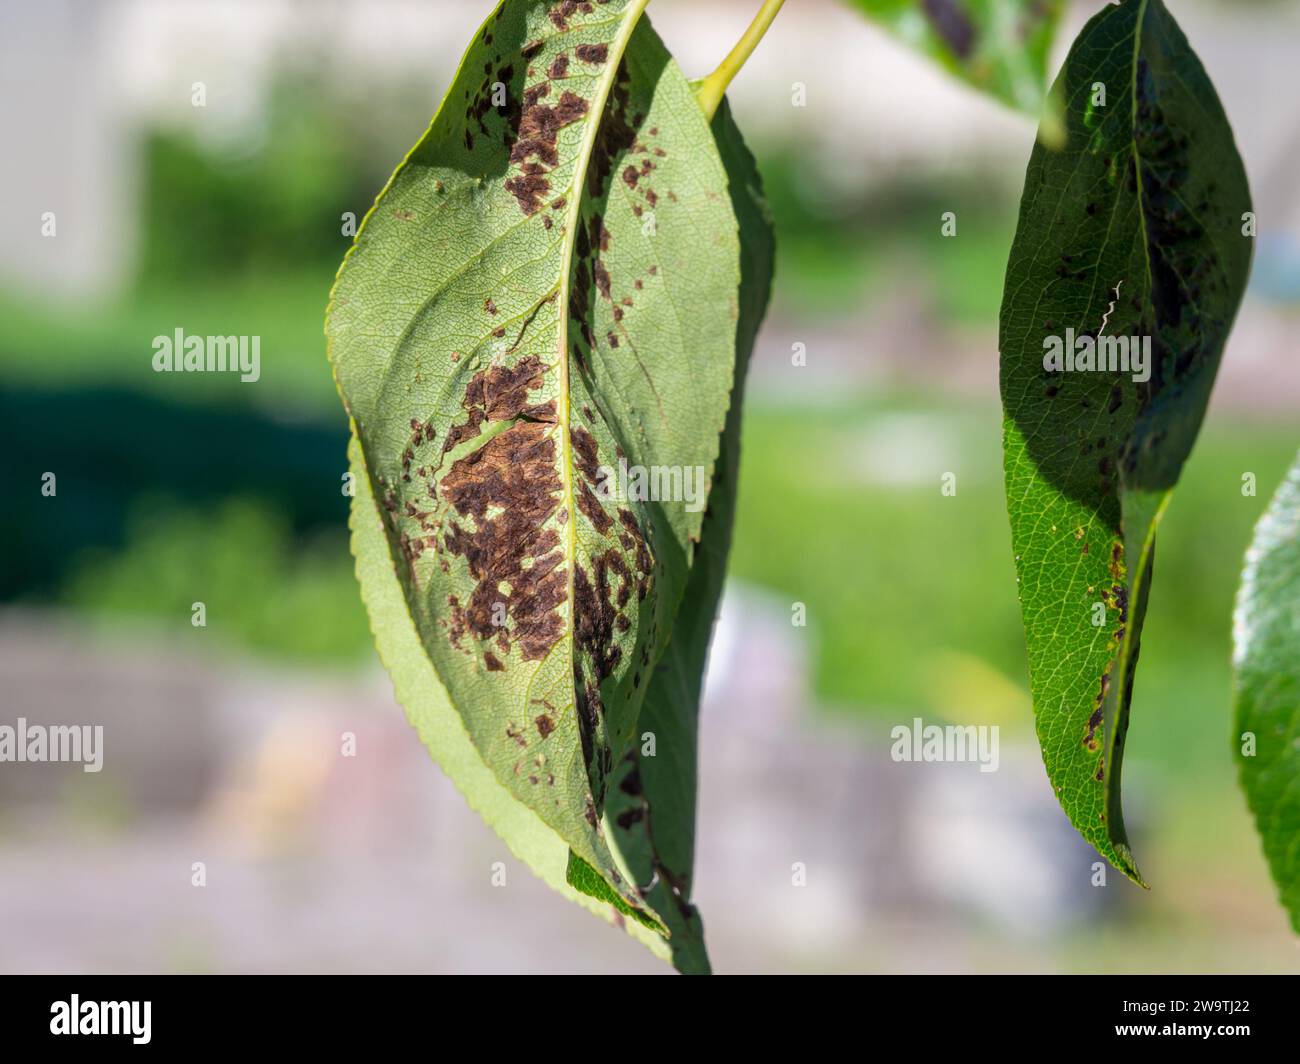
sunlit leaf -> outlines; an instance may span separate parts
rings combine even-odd
[[[639,883],[654,884],[646,897],[672,930],[674,963],[685,972],[706,969],[698,916],[689,905],[694,857],[698,708],[710,634],[718,611],[729,552],[740,459],[741,401],[748,362],[770,293],[775,242],[758,171],[724,100],[711,124],[728,174],[730,199],[740,224],[741,252],[740,316],[737,320],[735,382],[699,546],[667,650],[651,680],[638,727],[642,737],[653,736],[656,756],[643,756],[643,741],[634,742],[617,771],[617,785],[611,791],[610,811],[619,845]]]
[[[1142,624],[1151,582],[1156,527],[1199,429],[1227,337],[1245,286],[1252,249],[1243,215],[1251,209],[1246,179],[1226,118],[1204,69],[1160,0],[1130,0],[1099,12],[1080,33],[1054,89],[1064,104],[1066,142],[1059,152],[1036,143],[1029,164],[1001,311],[1000,338],[1006,484],[1038,735],[1052,785],[1075,826],[1110,861],[1140,883],[1127,838],[1120,803],[1120,771]]]
[[[689,903],[694,811],[694,727],[699,675],[682,674],[671,699],[658,692],[660,659],[702,662],[717,597],[698,587],[691,563],[726,556],[705,514],[736,373],[738,342],[745,357],[761,311],[742,291],[741,243],[726,162],[686,80],[641,15],[645,0],[588,4],[507,0],[479,31],[432,126],[396,173],[367,218],[333,291],[326,328],[339,389],[353,422],[357,470],[367,481],[354,506],[354,548],[376,639],[403,702],[431,749],[472,803],[549,883],[581,895],[638,934],[648,928],[671,937],[673,961],[685,970],[708,970],[697,919]],[[627,767],[646,728],[663,730],[678,766],[665,776],[646,768],[640,803],[654,813],[653,829],[631,830]],[[440,736],[449,710],[494,783],[489,788],[462,749]],[[385,534],[364,536],[376,501]]]
[[[1244,570],[1234,621],[1236,738],[1241,781],[1262,839],[1271,872],[1295,930],[1300,934],[1300,454],[1257,527]]]

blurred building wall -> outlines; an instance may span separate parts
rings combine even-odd
[[[4,217],[4,240],[0,241],[0,284],[49,298],[105,295],[125,276],[132,257],[134,184],[131,142],[112,71],[119,60],[108,53],[107,25],[119,10],[116,5],[60,0],[43,0],[39,3],[6,2],[0,21],[0,74],[4,103],[0,111],[0,139],[5,156],[0,172],[0,217]],[[45,235],[51,226],[46,212],[53,212],[53,235]]]

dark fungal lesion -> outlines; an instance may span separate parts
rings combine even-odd
[[[569,19],[578,12],[585,15],[594,13],[595,8],[590,0],[550,0],[550,6],[547,13],[550,20],[555,27],[561,31],[569,31]],[[606,5],[610,0],[595,0],[595,4]]]
[[[556,417],[554,400],[534,402],[531,394],[544,386],[546,367],[537,355],[529,354],[510,366],[498,365],[476,373],[468,383],[461,405],[467,412],[466,420],[451,427],[443,447],[444,454],[479,436],[485,423],[520,418],[554,423]]]
[[[606,44],[579,44],[571,51],[561,51],[534,64],[529,61],[542,55],[548,43],[569,31],[569,19],[576,13],[588,13],[594,10],[590,3],[574,4],[558,3],[551,6],[547,14],[559,33],[546,40],[531,41],[525,48],[527,63],[518,112],[510,115],[506,137],[511,172],[503,184],[526,217],[545,211],[548,199],[564,204],[564,196],[552,197],[552,175],[560,163],[558,141],[562,129],[588,117],[590,102],[586,96],[567,87],[566,83],[578,84],[574,63],[582,64],[589,76],[608,59],[609,50]],[[556,220],[549,212],[541,217],[547,229],[552,228]]]
[[[612,196],[627,202],[635,218],[648,225],[648,215],[667,199],[676,202],[670,190],[662,196],[656,184],[657,170],[668,152],[654,142],[660,137],[657,125],[647,129],[646,116],[638,110],[632,92],[631,74],[625,58],[617,69],[587,171],[586,190],[574,248],[575,258],[569,310],[576,327],[571,330],[573,358],[585,369],[592,369],[592,354],[600,347],[609,352],[620,349],[639,359],[633,338],[625,321],[657,267],[649,266],[646,276],[630,276],[625,268],[617,272],[610,251],[612,239],[604,218]]]
[[[447,554],[464,558],[475,585],[467,604],[450,604],[450,638],[458,646],[467,634],[485,642],[491,641],[507,655],[516,646],[525,662],[541,660],[564,631],[561,609],[566,597],[564,555],[557,530],[544,527],[558,508],[563,486],[555,468],[556,446],[547,425],[537,422],[518,422],[479,449],[452,464],[438,489],[462,520],[449,519],[442,543]]]
[[[638,896],[649,901],[658,889],[664,889],[683,920],[690,926],[699,918],[697,912],[689,900],[691,885],[688,878],[674,871],[662,854],[655,840],[653,810],[642,782],[639,750],[632,748],[620,762],[616,795],[610,802],[617,809],[613,821],[618,831],[630,837],[620,840],[620,850],[629,855],[634,875],[646,881],[635,884]]]
[[[556,466],[555,401],[539,401],[537,394],[544,386],[546,367],[536,355],[527,355],[512,365],[494,366],[473,375],[461,400],[468,417],[450,429],[442,450],[443,455],[483,435],[487,422],[511,422],[510,426],[454,460],[428,492],[452,511],[439,523],[440,549],[444,558],[463,557],[474,585],[467,601],[454,594],[447,597],[448,635],[453,645],[468,650],[470,638],[481,646],[487,671],[506,671],[502,659],[516,649],[524,661],[541,660],[563,633],[567,575],[559,532],[548,524],[561,508],[563,485]]]
[[[543,102],[550,92],[550,86],[548,81],[525,91],[523,114],[517,129],[518,135],[510,149],[510,162],[517,172],[505,181],[505,187],[515,198],[522,212],[529,217],[542,210],[544,198],[551,188],[549,174],[558,164],[557,138],[561,129],[583,118],[588,112],[587,101],[572,91],[565,89],[554,105]]]
[[[617,690],[608,682],[622,671],[625,682],[635,662],[624,663],[623,636],[635,626],[642,631],[641,604],[648,595],[654,580],[654,556],[642,527],[633,511],[602,498],[600,446],[595,435],[580,423],[569,426],[576,484],[575,491],[579,512],[606,546],[589,550],[575,564],[573,582],[573,614],[574,636],[573,674],[577,720],[590,782],[597,808],[604,808],[607,781],[616,753],[607,724],[607,700]],[[591,407],[584,405],[583,414],[592,419]]]
[[[1104,703],[1110,687],[1110,665],[1100,679],[1100,690],[1096,697],[1094,711],[1088,719],[1083,745],[1091,751],[1099,750],[1099,742],[1097,738],[1097,732],[1101,728],[1104,718]]]

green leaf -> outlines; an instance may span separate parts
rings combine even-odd
[[[349,446],[349,461],[356,488],[349,521],[358,579],[380,659],[391,676],[396,697],[428,750],[470,805],[505,842],[513,854],[556,891],[612,923],[621,922],[616,908],[568,884],[569,845],[531,810],[512,796],[481,758],[423,646],[405,603],[402,585],[394,568],[382,511],[372,493],[358,441],[354,433]],[[637,923],[623,923],[628,932],[665,960],[671,959],[670,946],[660,934]]]
[[[646,898],[670,928],[674,964],[684,972],[708,972],[699,917],[690,903],[694,854],[698,709],[710,635],[719,609],[734,518],[740,454],[741,400],[750,356],[769,299],[774,257],[774,236],[759,173],[724,100],[711,123],[727,171],[729,195],[740,226],[741,252],[740,314],[736,322],[735,381],[700,542],[668,648],[651,679],[639,725],[642,736],[654,737],[654,756],[644,756],[642,743],[634,743],[620,764],[608,809],[619,847],[638,883],[652,883]]]
[[[1063,102],[1066,138],[1062,151],[1035,144],[1028,168],[1018,227],[1009,262],[1000,325],[1006,487],[1038,734],[1051,783],[1075,826],[1112,864],[1140,883],[1124,829],[1120,800],[1121,763],[1142,623],[1150,587],[1156,527],[1199,428],[1226,340],[1246,283],[1252,250],[1242,219],[1250,207],[1247,183],[1226,117],[1204,70],[1161,0],[1127,0],[1094,16],[1079,34],[1053,90]],[[1069,368],[1063,353],[1075,344],[1105,358],[1107,369]],[[1119,362],[1118,339],[1128,337],[1135,361]],[[1142,381],[1142,353],[1149,340],[1148,380]],[[1058,352],[1066,369],[1047,363]]]
[[[1300,454],[1256,528],[1247,556],[1234,619],[1235,712],[1241,782],[1262,838],[1267,861],[1294,929],[1300,934]]]
[[[850,0],[854,6],[908,44],[937,61],[962,80],[1012,106],[1037,115],[1043,106],[1048,56],[1063,6],[1062,0]]]
[[[542,878],[642,936],[644,922],[671,937],[674,962],[685,970],[708,970],[697,918],[689,905],[694,805],[694,725],[699,688],[687,704],[647,696],[664,654],[702,662],[713,617],[673,633],[696,557],[726,556],[703,513],[731,401],[738,339],[759,319],[741,289],[741,245],[723,156],[688,84],[641,13],[645,0],[610,1],[585,12],[578,4],[506,0],[478,33],[434,122],[372,207],[338,278],[326,320],[330,354],[357,443],[354,551],[377,643],[401,700],[433,753],[473,804]],[[612,782],[627,782],[624,754],[644,728],[660,727],[691,772],[647,784],[643,801],[656,809],[652,848],[615,821]],[[686,498],[609,497],[607,473],[623,466],[680,476]],[[421,723],[452,713],[493,786],[458,746]],[[678,889],[661,891],[643,857],[670,852]],[[384,536],[365,536],[376,499]]]

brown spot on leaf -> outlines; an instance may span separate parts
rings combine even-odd
[[[505,187],[516,199],[524,215],[531,216],[543,206],[543,195],[551,188],[546,174],[558,164],[557,139],[560,129],[584,117],[588,110],[588,101],[567,89],[554,107],[539,101],[543,93],[534,91],[535,87],[526,92],[524,108],[510,153],[510,162],[521,171],[505,181]]]
[[[525,416],[537,419],[518,422],[453,464],[439,485],[440,496],[464,518],[473,518],[473,530],[452,519],[443,541],[449,555],[464,557],[476,585],[467,603],[449,601],[452,615],[451,636],[457,642],[467,631],[482,640],[495,639],[504,651],[516,641],[525,660],[540,660],[564,629],[558,609],[565,599],[565,571],[558,533],[543,526],[558,508],[562,485],[555,466],[556,450],[552,434],[554,403],[530,404],[530,392],[542,386],[543,366],[532,354],[511,367],[495,366],[472,377],[462,403],[470,415],[465,423],[452,428],[443,452],[479,435],[483,421],[503,421]],[[505,604],[505,624],[496,624],[495,603]]]
[[[586,516],[598,533],[605,534],[613,526],[613,521],[600,504],[598,500],[585,481],[580,481],[578,485],[578,506],[582,513]]]
[[[599,478],[599,467],[598,446],[594,436],[579,424],[571,427],[570,431],[576,464],[588,482],[594,486]]]
[[[1103,719],[1103,709],[1099,706],[1089,718],[1087,732],[1085,736],[1085,744],[1090,748],[1096,748],[1095,734]],[[1109,684],[1109,677],[1107,673],[1102,679],[1103,695]]]
[[[483,641],[494,637],[508,646],[510,638],[519,644],[523,660],[540,660],[563,633],[563,620],[559,612],[566,596],[564,558],[557,532],[543,525],[556,511],[562,485],[555,467],[555,447],[547,424],[536,422],[519,422],[452,466],[439,489],[460,515],[475,518],[473,531],[452,520],[444,541],[448,554],[463,556],[477,585],[464,607],[452,606],[452,639],[468,631]],[[496,625],[493,606],[500,601],[505,605],[505,625]]]
[[[484,421],[501,421],[523,416],[544,420],[554,420],[554,404],[530,404],[528,392],[542,387],[544,367],[537,355],[528,355],[512,366],[495,366],[475,374],[467,386],[461,405],[470,413],[467,422],[451,427],[442,453],[449,452],[461,443],[479,435]]]

